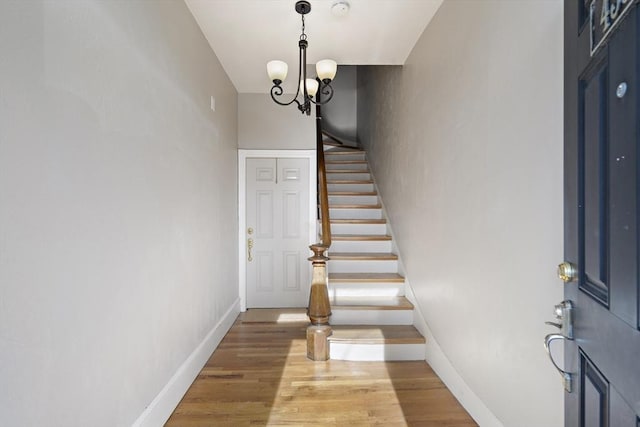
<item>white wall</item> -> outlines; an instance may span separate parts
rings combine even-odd
[[[310,116],[303,115],[297,108],[295,104],[287,106],[281,106],[275,103],[268,94],[259,94],[243,93],[238,95],[238,144],[241,149],[316,149],[316,141],[315,109],[313,108]],[[288,101],[292,98],[293,94],[283,94],[284,101]],[[264,87],[270,87],[267,82]]]
[[[88,0],[42,1],[0,1],[0,385],[0,426],[127,426],[133,423],[201,344],[237,303],[237,94],[182,1],[106,1]],[[217,112],[209,110],[210,94],[217,98]]]
[[[543,336],[554,330],[542,323],[552,318],[553,305],[562,299],[562,285],[555,276],[555,267],[562,259],[562,161],[563,155],[562,2],[533,0],[507,1],[448,0],[444,3],[415,46],[404,67],[363,67],[358,70],[359,135],[366,147],[407,273],[421,311],[436,338],[428,346],[439,345],[459,375],[503,425],[518,427],[561,426],[563,422],[563,393],[560,380],[543,350]]]

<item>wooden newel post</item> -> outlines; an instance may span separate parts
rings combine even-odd
[[[318,244],[310,245],[310,249],[314,252],[314,256],[309,258],[313,266],[313,271],[310,295],[308,309],[308,314],[311,323],[307,329],[307,357],[314,361],[324,361],[328,360],[330,355],[328,338],[331,334],[331,327],[329,324],[329,319],[331,312],[327,284],[326,262],[330,259],[324,255],[328,247]]]

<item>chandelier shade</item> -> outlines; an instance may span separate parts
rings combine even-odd
[[[317,80],[308,78],[304,81],[306,81],[306,86],[309,97],[313,98],[316,94],[318,90],[319,84]],[[300,87],[299,89],[301,93],[304,93],[304,85],[302,81],[300,83]]]
[[[334,80],[337,70],[337,62],[330,59],[323,59],[316,64],[317,77],[310,79],[306,77],[306,50],[308,46],[307,37],[305,33],[305,15],[309,13],[311,9],[310,2],[303,0],[298,0],[295,5],[295,11],[301,15],[302,29],[298,44],[299,49],[298,80],[300,82],[295,95],[290,101],[286,102],[278,100],[283,94],[283,89],[281,85],[287,77],[288,66],[284,61],[272,60],[267,63],[267,73],[273,84],[270,93],[272,98],[277,104],[285,106],[295,103],[303,114],[310,115],[311,104],[322,105],[330,101],[333,95],[333,89],[330,84]]]
[[[267,63],[267,67],[268,73],[270,80],[275,81],[279,81],[281,82],[285,80],[288,72],[288,65],[284,61],[276,60],[272,60]]]
[[[325,59],[316,63],[316,72],[319,79],[324,82],[325,80],[329,81],[329,82],[333,80],[336,74],[337,70],[337,65],[336,61],[329,59]]]

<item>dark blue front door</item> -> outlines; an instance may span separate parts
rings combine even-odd
[[[640,427],[640,338],[638,268],[640,250],[638,211],[639,189],[638,144],[640,140],[639,76],[640,70],[640,8],[631,0],[566,0],[565,8],[565,260],[576,266],[576,280],[565,284],[565,298],[574,304],[574,340],[565,344],[565,370],[571,373],[573,386],[571,392],[565,392],[565,420],[567,426]]]

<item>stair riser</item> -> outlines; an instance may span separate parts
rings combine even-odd
[[[362,234],[379,235],[383,235],[387,234],[387,229],[386,224],[337,224],[333,223],[335,224],[331,224],[331,230],[333,234]]]
[[[391,252],[391,240],[381,241],[344,241],[332,240],[331,250],[337,252],[374,252],[387,253]]]
[[[325,161],[355,161],[353,160],[361,161],[365,161],[365,153],[336,154],[329,152],[325,151],[324,156],[325,154]]]
[[[382,213],[381,209],[364,209],[360,208],[350,209],[337,209],[333,208],[335,209],[330,209],[330,218],[335,219],[382,219]],[[337,233],[333,229],[332,227],[332,233]]]
[[[338,283],[330,282],[329,287],[329,294],[330,298],[365,296],[366,297],[388,297],[405,296],[404,287],[404,283],[381,283],[377,282],[373,283]]]
[[[345,310],[339,309],[335,306],[332,306],[332,315],[330,319],[330,323],[336,325],[413,325],[413,310]]]
[[[378,204],[378,197],[374,195],[368,196],[341,196],[329,195],[329,205],[336,204],[346,204],[369,205],[373,205]]]
[[[338,184],[328,183],[327,186],[329,192],[340,191],[345,191],[366,192],[370,192],[374,191],[374,185],[371,183],[358,183]]]
[[[396,273],[398,270],[398,265],[397,260],[386,260],[382,261],[374,260],[360,260],[356,261],[350,260],[330,260],[328,263],[328,271],[332,273]]]
[[[327,172],[327,180],[371,180],[371,175],[366,172],[351,173],[347,173]]]
[[[334,360],[363,361],[410,361],[425,360],[426,356],[426,344],[364,344],[348,343],[330,342],[330,357]]]

